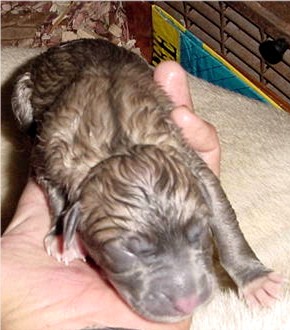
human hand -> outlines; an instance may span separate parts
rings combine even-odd
[[[106,326],[154,330],[185,330],[190,328],[190,319],[174,324],[165,324],[149,322],[136,314],[123,301],[114,290],[100,275],[96,267],[78,260],[72,262],[69,266],[59,263],[53,258],[47,255],[43,247],[43,239],[50,227],[50,218],[47,203],[42,190],[30,179],[19,202],[16,213],[2,240],[2,325],[6,330],[41,329],[81,329],[89,326],[102,327]],[[209,164],[214,171],[218,172],[219,157],[216,157],[219,146],[215,131],[212,126],[204,122],[186,108],[192,109],[185,73],[178,66],[171,63],[159,65],[154,76],[157,82],[161,83],[178,107],[173,113],[173,119],[183,130],[185,136],[191,144]],[[202,139],[197,139],[199,134],[205,137]]]
[[[170,61],[160,63],[155,70],[154,75],[155,81],[159,83],[171,98],[177,108],[172,113],[172,119],[182,130],[185,139],[189,144],[207,164],[212,171],[218,176],[220,171],[220,146],[218,136],[216,130],[213,125],[205,121],[193,112],[194,108],[190,94],[186,73],[178,63]]]
[[[30,180],[27,185],[19,202],[15,216],[2,239],[2,325],[5,330],[31,329],[35,330],[42,329],[52,329],[73,330],[82,329],[89,326],[102,327],[106,326],[154,330],[185,330],[189,328],[190,320],[175,324],[159,324],[147,321],[136,314],[123,302],[115,291],[99,274],[96,267],[77,259],[68,266],[58,262],[53,258],[47,255],[43,246],[43,239],[50,226],[50,218],[47,203],[42,191],[37,184]]]

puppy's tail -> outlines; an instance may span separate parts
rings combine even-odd
[[[13,90],[12,99],[12,110],[21,130],[25,131],[29,131],[32,127],[34,114],[33,108],[31,102],[31,97],[33,89],[33,83],[31,79],[31,75],[29,71],[20,76],[17,80]]]

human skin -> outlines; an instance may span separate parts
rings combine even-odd
[[[41,189],[30,178],[19,202],[14,218],[4,234],[1,242],[2,250],[2,325],[5,330],[32,329],[81,329],[91,326],[96,328],[105,326],[152,330],[185,330],[190,328],[190,319],[174,324],[153,323],[142,318],[135,313],[121,299],[115,291],[100,275],[96,266],[77,260],[66,266],[47,255],[43,247],[43,238],[50,228],[50,217],[46,199]],[[215,174],[219,175],[220,148],[216,131],[213,126],[204,121],[192,112],[193,107],[185,73],[177,63],[167,62],[159,65],[155,71],[155,79],[165,90],[177,107],[172,113],[172,119],[182,130],[184,137],[195,151],[204,159]]]

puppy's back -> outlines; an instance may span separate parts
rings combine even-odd
[[[135,144],[161,144],[169,140],[169,123],[167,119],[172,106],[168,98],[153,81],[153,72],[140,57],[124,49],[102,40],[83,40],[55,47],[37,58],[34,67],[31,71],[31,80],[33,84],[31,102],[34,113],[33,119],[42,123],[38,130],[39,138],[34,154],[33,162],[39,176],[46,176],[55,184],[66,190],[75,191],[93,166],[113,155],[123,153]]]

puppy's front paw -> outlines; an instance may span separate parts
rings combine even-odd
[[[72,242],[69,248],[65,248],[62,235],[48,234],[44,240],[44,244],[47,254],[57,259],[58,262],[62,262],[67,265],[71,262],[77,259],[81,259],[82,261],[86,261],[86,254],[83,246],[77,234],[75,238]]]
[[[284,279],[281,275],[274,272],[265,275],[254,280],[247,284],[242,288],[239,289],[239,295],[242,296],[250,307],[262,306],[263,307],[268,307],[272,306],[275,301],[279,299],[283,287]]]

